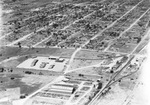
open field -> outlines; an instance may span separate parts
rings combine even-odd
[[[11,57],[18,56],[26,56],[30,55],[28,56],[32,55],[36,56],[37,55],[42,55],[47,56],[45,55],[50,56],[50,55],[55,56],[61,56],[70,57],[74,50],[75,49],[68,49],[52,48],[26,48],[10,47],[1,47],[0,50],[0,55],[1,53],[0,60],[1,58],[0,62],[1,61],[5,59],[7,59]]]
[[[32,93],[41,87],[50,82],[57,77],[51,76],[40,76],[40,77],[37,75],[38,76],[34,75],[30,75],[14,74],[5,74],[1,76],[0,77],[1,84],[0,86],[1,92],[4,91],[5,93],[5,89],[10,88],[20,87],[21,91],[21,94],[28,94],[28,95]],[[6,96],[1,94],[0,95],[1,98]],[[6,95],[7,97],[7,94]]]

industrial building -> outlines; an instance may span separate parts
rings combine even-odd
[[[40,57],[30,58],[28,59],[23,62],[16,67],[18,68],[33,69],[40,70],[53,71],[58,72],[62,72],[65,68],[68,61],[68,59],[66,59],[58,57],[51,56],[49,57],[42,57],[38,56]]]

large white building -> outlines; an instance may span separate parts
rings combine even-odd
[[[66,59],[61,58],[57,57],[33,57],[35,58],[30,58],[26,60],[17,66],[17,68],[33,69],[40,70],[45,70],[50,71],[61,72],[63,71],[68,60]]]

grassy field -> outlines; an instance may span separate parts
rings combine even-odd
[[[0,50],[0,56],[1,54],[0,59],[0,61],[7,59],[11,57],[17,56],[32,55],[42,55],[47,56],[45,55],[50,56],[52,56],[50,55],[55,56],[61,56],[70,57],[74,51],[74,49],[68,49],[52,48],[34,48],[32,49],[26,48],[10,47],[1,47]]]

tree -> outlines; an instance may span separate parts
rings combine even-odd
[[[102,82],[98,83],[98,89],[101,89],[102,87],[102,83],[100,83]]]
[[[90,95],[89,98],[90,102],[92,99],[92,97]]]
[[[149,20],[148,27],[150,27],[150,22]]]
[[[10,72],[13,72],[13,69],[11,69]]]
[[[75,86],[72,91],[72,95],[76,90]]]
[[[0,68],[0,72],[4,72],[4,68]]]
[[[12,0],[12,2],[16,2],[16,0]]]
[[[21,46],[21,42],[18,42],[18,43],[19,48],[23,47]]]
[[[39,75],[43,75],[42,71],[41,73],[40,71]]]
[[[121,82],[121,78],[120,80],[117,81],[120,82]]]
[[[112,71],[111,69],[110,73],[114,73],[113,69]]]
[[[59,25],[56,23],[55,22],[52,26],[55,28],[57,28]]]
[[[82,74],[80,74],[78,75],[83,77],[85,75]]]

